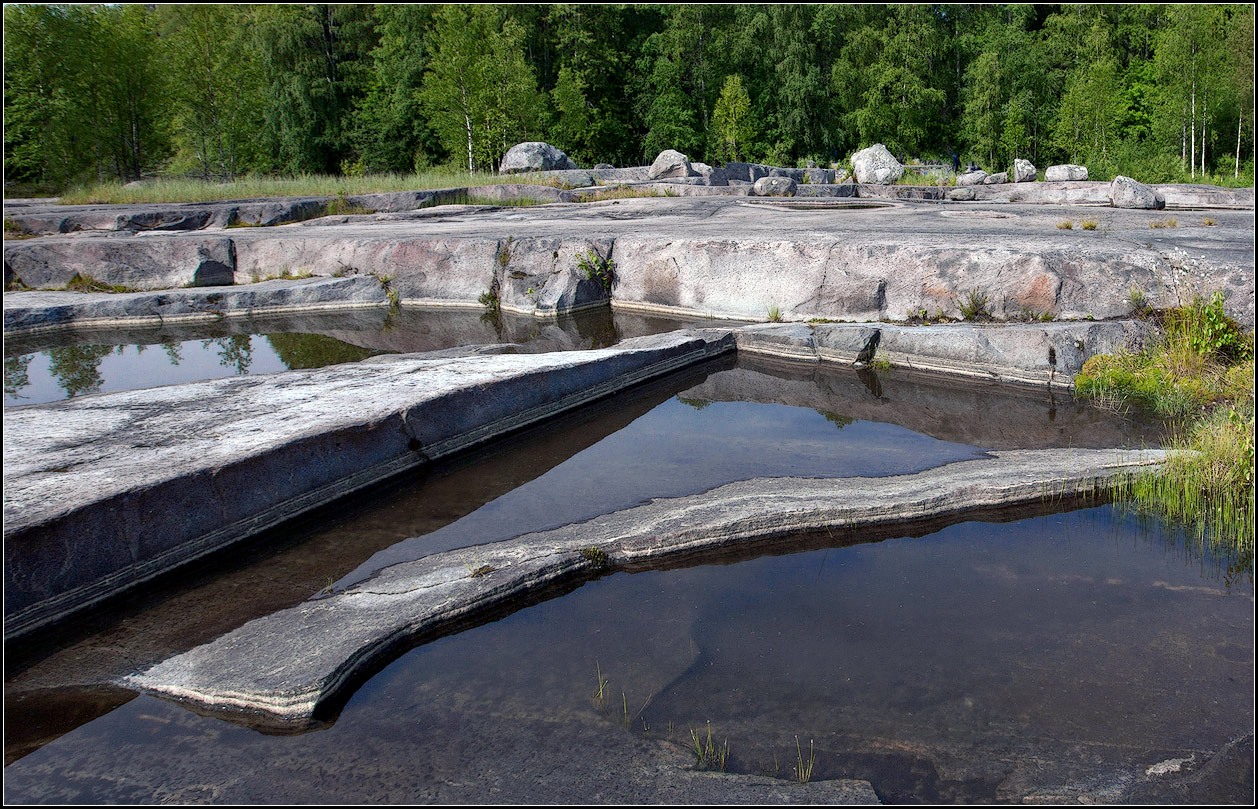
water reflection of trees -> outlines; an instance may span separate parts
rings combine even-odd
[[[216,346],[220,357],[220,365],[229,368],[234,368],[237,375],[247,375],[252,361],[252,339],[250,335],[244,334],[238,334],[206,340],[202,341],[202,347],[208,349]]]
[[[21,355],[23,356],[8,357],[4,358],[3,381],[3,390],[6,397],[12,399],[22,398],[18,393],[29,385],[29,366],[33,355]]]
[[[99,370],[102,360],[114,352],[115,347],[106,345],[79,345],[53,348],[49,350],[49,371],[68,398],[98,391],[103,383]],[[122,347],[116,347],[121,351]]]

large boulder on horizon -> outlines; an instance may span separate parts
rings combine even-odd
[[[1070,164],[1064,164],[1048,167],[1045,171],[1045,180],[1050,182],[1065,181],[1086,181],[1088,178],[1088,171],[1086,167],[1080,165]]]
[[[527,172],[561,170],[574,170],[579,168],[564,152],[546,142],[525,142],[513,146],[504,156],[500,164],[500,174],[510,174]]]
[[[904,166],[880,143],[852,154],[851,160],[856,181],[863,184],[890,185],[896,183],[904,173]]]
[[[956,180],[956,186],[960,187],[983,184],[989,175],[984,171],[980,170],[976,170],[957,175]]]
[[[697,176],[693,169],[687,156],[675,150],[669,149],[661,152],[653,162],[649,170],[648,175],[651,180],[670,179]]]
[[[1112,207],[1151,210],[1158,210],[1165,207],[1165,198],[1153,188],[1128,177],[1119,175],[1112,180],[1109,191],[1109,198]]]
[[[982,179],[981,184],[986,185],[1006,184],[1008,181],[1008,176],[1007,172],[998,172],[1000,173],[991,174]]]
[[[1013,183],[1033,182],[1036,179],[1037,169],[1031,162],[1024,159],[1015,159],[1013,167]]]

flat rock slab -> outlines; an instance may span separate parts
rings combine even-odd
[[[675,369],[734,349],[728,330],[671,333],[628,341],[613,349],[556,354],[483,356],[440,359],[393,356],[333,367],[84,397],[4,410],[5,638],[57,620],[148,579],[358,489]]]
[[[1104,489],[1114,480],[1162,462],[1165,451],[1059,449],[995,452],[988,458],[954,463],[916,474],[889,478],[802,479],[784,477],[731,483],[694,496],[663,499],[563,527],[489,545],[440,553],[389,567],[344,589],[250,622],[215,641],[181,654],[128,679],[128,685],[229,715],[246,712],[245,722],[278,727],[311,722],[318,708],[394,650],[420,638],[431,637],[546,586],[599,575],[610,566],[657,564],[668,558],[810,530],[893,525],[981,509],[1042,502]]]
[[[126,293],[88,293],[57,291],[6,292],[3,299],[3,329],[6,337],[72,327],[158,325],[176,322],[212,320],[227,317],[246,317],[264,313],[290,313],[389,305],[387,289],[379,280],[369,275],[350,278],[315,277],[304,279],[262,281],[256,284]]]
[[[1087,359],[1095,355],[1138,350],[1156,334],[1151,324],[1136,320],[1099,322],[1083,321],[1024,324],[942,324],[918,326],[894,324],[776,324],[742,327],[735,332],[740,351],[792,359],[871,364],[881,361],[896,367],[997,381],[1069,387]]]

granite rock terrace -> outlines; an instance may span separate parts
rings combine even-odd
[[[642,182],[631,187],[645,196],[597,200],[600,190],[509,187],[491,193],[545,202],[534,206],[444,204],[440,193],[378,195],[355,203],[374,212],[323,216],[325,200],[274,200],[198,205],[58,206],[42,201],[6,201],[6,222],[29,237],[4,242],[5,336],[360,308],[443,307],[529,315],[542,321],[592,308],[704,320],[705,326],[629,340],[596,350],[520,355],[509,344],[466,346],[261,377],[218,380],[8,408],[4,412],[5,639],[24,642],[137,588],[332,502],[698,363],[739,353],[796,362],[910,369],[957,380],[1066,391],[1088,357],[1142,346],[1153,327],[1131,316],[1133,295],[1166,308],[1221,290],[1228,313],[1252,330],[1255,319],[1254,194],[1191,186],[1159,186],[1165,210],[1110,208],[1104,183],[1071,182],[979,187],[971,201],[954,201],[930,188],[800,185],[797,197],[751,197],[748,188]],[[1098,448],[1008,450],[877,484],[858,478],[823,481],[776,478],[743,481],[484,546],[474,558],[459,550],[392,567],[362,585],[253,618],[221,637],[107,677],[116,683],[274,730],[300,728],[397,648],[447,631],[543,589],[598,575],[611,566],[647,566],[704,549],[763,542],[802,531],[962,519],[968,514],[1105,491],[1117,478],[1160,464],[1163,451]],[[817,793],[817,799],[868,801],[858,784],[851,793]]]

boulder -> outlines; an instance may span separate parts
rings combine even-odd
[[[959,187],[950,190],[947,194],[948,199],[954,201],[973,201],[976,197],[975,190],[971,187]]]
[[[1048,167],[1045,171],[1045,180],[1050,182],[1067,181],[1086,181],[1088,178],[1088,171],[1086,167],[1072,164],[1065,164]]]
[[[782,176],[772,176],[759,178],[753,186],[753,196],[775,196],[790,197],[795,196],[798,184],[793,178]]]
[[[1109,198],[1111,207],[1153,210],[1165,208],[1165,198],[1153,188],[1128,177],[1120,175],[1115,177],[1111,183],[1109,191]]]
[[[956,184],[958,187],[978,185],[984,183],[988,176],[986,172],[981,170],[977,170],[959,174],[956,178]]]
[[[728,178],[724,169],[716,168],[703,163],[691,163],[691,170],[708,185],[715,186],[728,186]]]
[[[1024,159],[1015,159],[1014,163],[1013,172],[1014,177],[1013,182],[1017,183],[1032,182],[1036,180],[1037,169],[1031,162]]]
[[[983,179],[981,184],[986,185],[1004,184],[1008,182],[1008,172],[999,172],[1001,173],[992,174],[987,176]]]
[[[812,184],[833,184],[835,180],[835,173],[833,170],[812,166],[804,170],[805,182]]]
[[[686,155],[672,149],[661,152],[653,162],[648,173],[649,179],[654,180],[678,178],[682,178],[696,175]]]
[[[500,174],[508,174],[526,172],[561,170],[573,170],[579,168],[564,152],[545,142],[525,142],[513,146],[504,156],[500,164]]]
[[[904,167],[886,148],[883,144],[876,144],[853,154],[851,160],[856,181],[863,184],[892,185],[904,174]]]

